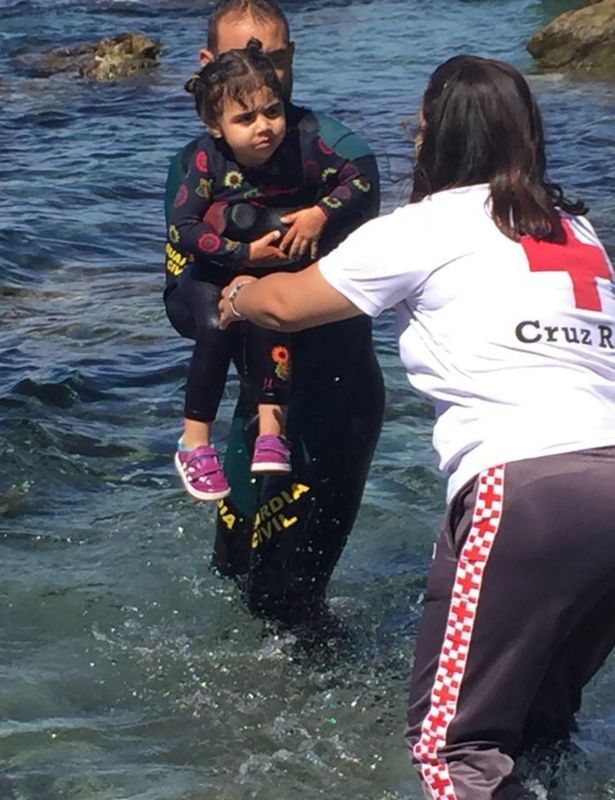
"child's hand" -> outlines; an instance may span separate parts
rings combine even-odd
[[[280,220],[290,226],[280,244],[280,249],[288,254],[289,258],[293,260],[302,256],[309,250],[311,259],[316,259],[318,242],[327,221],[325,213],[316,205],[287,215]]]
[[[249,261],[256,265],[263,265],[267,263],[274,263],[281,260],[288,262],[288,256],[275,244],[279,239],[281,235],[279,231],[273,231],[266,234],[263,237],[249,244]]]

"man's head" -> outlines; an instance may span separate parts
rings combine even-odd
[[[211,59],[228,50],[245,48],[250,39],[255,38],[262,42],[263,49],[273,64],[284,91],[285,99],[289,100],[292,92],[292,64],[294,52],[294,45],[290,40],[288,22],[276,0],[217,0],[209,19],[207,48],[200,51],[200,62],[204,67]]]

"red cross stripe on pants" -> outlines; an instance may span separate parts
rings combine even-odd
[[[446,686],[442,686],[434,690],[434,698],[438,703],[441,706],[447,705],[448,703],[456,700],[457,696],[457,692],[452,690]]]
[[[430,708],[422,724],[420,737],[413,750],[413,754],[420,767],[424,784],[432,800],[456,800],[457,797],[447,761],[438,752],[447,744],[447,732],[456,715],[460,692],[470,650],[484,573],[498,530],[502,513],[505,466],[499,465],[483,471],[478,477],[478,489],[471,529],[459,556],[445,632],[431,695]]]
[[[501,493],[501,487],[497,486],[488,485],[479,493],[479,499],[484,505],[490,509],[492,509],[493,503]]]
[[[581,242],[576,236],[569,222],[564,218],[562,221],[567,237],[566,243],[561,244],[540,240],[527,236],[522,237],[521,241],[532,272],[553,271],[567,272],[572,282],[576,307],[589,310],[602,311],[602,306],[596,278],[611,279],[612,269],[607,257],[600,246]]]
[[[471,591],[480,589],[480,583],[477,577],[468,572],[467,574],[458,577],[457,582],[460,592],[459,596],[461,597],[470,595]]]

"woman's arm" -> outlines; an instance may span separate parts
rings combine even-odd
[[[235,279],[223,290],[220,305],[220,327],[224,329],[234,322],[246,319],[262,327],[292,332],[328,323],[349,319],[362,313],[358,308],[324,279],[317,263],[300,272],[292,274],[278,273],[257,280],[250,276],[241,276]],[[236,288],[240,283],[241,289]]]
[[[440,227],[430,221],[431,208],[423,204],[415,204],[399,209],[392,213],[370,221],[355,231],[334,251],[303,271],[293,274],[275,274],[256,281],[249,277],[238,277],[224,292],[220,307],[222,328],[242,317],[266,328],[293,331],[347,319],[363,313],[374,317],[401,302],[411,303],[411,297],[431,270],[448,261],[451,247],[447,240],[438,248],[442,239]]]

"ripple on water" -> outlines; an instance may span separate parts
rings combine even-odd
[[[392,314],[376,321],[376,341],[389,395],[386,421],[357,523],[331,584],[332,605],[351,630],[349,639],[307,652],[301,642],[246,615],[237,589],[210,572],[214,511],[185,497],[170,462],[182,415],[183,384],[190,345],[172,332],[161,307],[164,176],[172,154],[202,130],[183,86],[204,38],[203,6],[190,0],[11,0],[0,8],[0,96],[7,113],[0,131],[3,223],[0,238],[2,349],[0,364],[0,538],[3,559],[0,724],[2,800],[249,800],[338,798],[342,800],[417,800],[422,796],[401,745],[406,682],[433,539],[445,501],[431,446],[432,408],[410,391],[399,367]],[[367,139],[378,155],[383,181],[383,207],[390,211],[408,195],[412,147],[401,121],[416,114],[426,79],[436,63],[461,50],[510,59],[529,76],[545,114],[552,177],[586,200],[606,244],[615,248],[615,83],[537,73],[524,47],[533,30],[569,3],[525,0],[419,3],[407,0],[289,0],[288,7],[296,45],[296,100],[333,110]],[[53,46],[97,39],[129,28],[142,30],[165,44],[160,69],[146,80],[99,86],[63,76],[41,81],[16,73],[12,57]],[[611,663],[591,686],[577,738],[587,761],[559,764],[560,795],[581,800],[615,798],[613,668]],[[222,403],[217,433],[223,444],[238,384],[232,376]],[[542,796],[546,777],[534,767]]]

